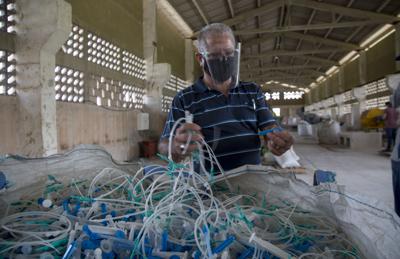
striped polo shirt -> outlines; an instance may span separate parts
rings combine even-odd
[[[174,97],[161,138],[162,139],[168,138],[175,121],[185,116],[185,111],[189,111],[193,116],[193,122],[199,125],[207,143],[213,150],[217,158],[224,170],[229,170],[247,164],[260,164],[260,139],[258,135],[259,130],[276,122],[265,100],[264,95],[261,90],[256,84],[248,82],[241,82],[235,87],[229,90],[228,97],[216,90],[209,89],[200,78],[192,85],[182,90]]]

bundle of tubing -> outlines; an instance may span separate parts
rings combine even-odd
[[[323,215],[301,209],[298,205],[279,199],[279,195],[262,194],[246,195],[233,190],[228,181],[217,184],[213,183],[214,172],[224,173],[212,150],[204,140],[197,143],[198,150],[179,164],[172,161],[171,146],[167,157],[161,157],[169,163],[145,174],[143,168],[132,175],[114,168],[104,168],[91,180],[78,180],[72,179],[70,183],[62,183],[53,176],[49,175],[44,191],[32,199],[9,203],[5,216],[1,221],[0,244],[0,258],[107,258],[197,258],[361,258],[359,251],[337,226],[333,220]],[[172,133],[182,122],[191,120],[186,117],[175,122]],[[194,171],[194,162],[200,164],[198,173]],[[211,169],[206,171],[205,160],[211,165]],[[191,144],[189,139],[184,150]]]

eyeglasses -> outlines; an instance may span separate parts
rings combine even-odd
[[[235,51],[233,50],[227,50],[222,52],[218,52],[212,53],[213,52],[207,53],[209,52],[204,52],[200,53],[201,55],[207,59],[222,59],[230,57],[234,57],[235,53]]]

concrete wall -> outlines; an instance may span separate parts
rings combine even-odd
[[[371,48],[366,53],[366,69],[367,71],[366,76],[367,82],[371,82],[381,78],[389,74],[396,72],[395,53],[395,33],[393,33]],[[311,95],[311,102],[306,102],[307,105],[317,102],[330,97],[336,94],[341,93],[362,85],[359,70],[360,57],[348,63],[343,66],[344,80],[342,85],[340,85],[339,78],[339,73],[334,74],[324,82],[320,83],[317,87],[313,88],[307,95]],[[327,86],[328,84],[328,89],[322,89]],[[323,92],[327,93],[329,94],[324,94]]]
[[[142,26],[143,22],[143,13],[142,0],[67,0],[71,3],[72,7],[73,22],[78,24],[107,39],[114,43],[118,43],[119,46],[130,51],[143,58],[143,31]]]
[[[16,105],[17,101],[15,96],[0,96],[0,154],[11,153],[17,153],[17,142],[18,140],[17,135],[18,123],[17,125],[18,119],[18,110]]]
[[[157,63],[169,63],[171,66],[171,73],[176,76],[182,79],[185,79],[185,42],[184,38],[166,16],[161,11],[157,10],[157,41],[156,45],[157,49]]]
[[[139,156],[139,144],[137,143],[148,137],[136,130],[137,126],[137,117],[138,111],[112,111],[89,104],[78,104],[61,102],[57,102],[57,120],[58,148],[59,152],[64,152],[80,144],[95,144],[103,146],[112,154],[115,159],[122,161],[129,160]],[[0,134],[0,154],[17,154],[21,152],[17,149],[18,137],[16,133],[20,123],[17,114],[17,101],[15,96],[0,96],[0,123],[1,127]]]
[[[57,102],[57,120],[58,142],[59,151],[62,152],[70,149],[79,144],[95,144],[103,146],[112,154],[115,159],[123,161],[131,159],[139,156],[139,147],[138,142],[143,139],[143,135],[136,130],[137,126],[137,117],[138,111],[112,111],[89,104],[76,104]]]

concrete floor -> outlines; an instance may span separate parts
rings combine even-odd
[[[313,141],[296,137],[297,141],[294,147],[296,152],[301,159],[300,162],[305,168],[312,169],[305,174],[297,174],[298,178],[303,180],[310,184],[313,182],[313,171],[317,169],[333,171],[337,174],[336,179],[338,184],[346,186],[350,192],[356,193],[375,198],[385,203],[392,208],[394,203],[393,198],[392,179],[390,158],[378,154],[378,151],[373,150],[365,151],[358,151],[332,146],[322,146],[318,145]]]

